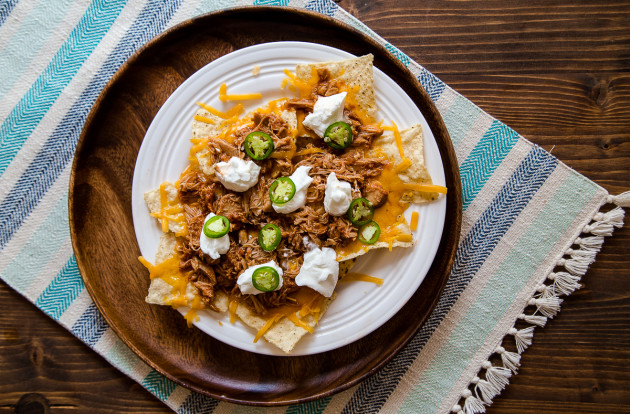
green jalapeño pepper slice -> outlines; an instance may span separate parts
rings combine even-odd
[[[358,240],[365,244],[374,244],[378,239],[380,235],[381,230],[379,225],[374,221],[370,221],[369,223],[365,224],[359,228],[358,233]]]
[[[281,231],[279,227],[273,223],[269,223],[263,227],[260,231],[258,235],[258,242],[262,249],[269,252],[275,250],[279,244],[281,240]]]
[[[205,222],[203,228],[203,232],[207,237],[212,238],[219,238],[223,236],[228,233],[230,226],[230,222],[226,217],[219,215],[215,215]]]
[[[247,155],[255,160],[263,160],[269,157],[274,149],[273,141],[269,134],[259,131],[254,131],[247,135],[244,142],[244,148]]]
[[[347,215],[349,219],[354,225],[361,226],[368,223],[372,220],[374,213],[374,208],[371,202],[365,198],[359,198],[353,200],[348,208]]]
[[[254,287],[260,291],[265,292],[269,292],[273,291],[278,287],[280,280],[279,274],[273,267],[269,266],[264,266],[259,268],[258,268],[253,272],[252,279],[252,283]]]
[[[269,189],[269,193],[272,203],[279,204],[284,204],[291,200],[294,196],[296,191],[296,187],[294,183],[290,177],[279,177],[272,183]]]
[[[345,149],[352,143],[353,135],[351,126],[343,121],[339,121],[332,124],[327,128],[324,134],[324,140],[327,145],[334,149]]]

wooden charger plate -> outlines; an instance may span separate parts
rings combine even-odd
[[[75,256],[87,289],[99,310],[112,328],[127,345],[149,365],[175,382],[195,391],[230,402],[268,406],[304,402],[333,394],[348,388],[380,369],[413,338],[436,304],[449,275],[458,243],[461,223],[461,185],[457,163],[449,136],[437,110],[414,76],[382,46],[369,37],[331,18],[301,10],[273,7],[250,7],[226,10],[194,18],[163,33],[137,52],[121,67],[101,93],[88,117],[78,143],[71,174],[69,193],[69,219]],[[179,313],[168,307],[147,305],[144,301],[149,283],[148,273],[137,259],[140,254],[134,231],[131,208],[132,179],[137,154],[148,127],[162,105],[181,83],[206,64],[228,53],[251,45],[276,41],[303,41],[328,45],[356,55],[374,54],[374,64],[400,85],[419,108],[431,128],[441,152],[448,192],[445,226],[435,260],[419,289],[399,312],[381,327],[363,338],[336,350],[312,355],[292,357],[262,355],[243,351],[223,343],[194,328],[190,329]]]

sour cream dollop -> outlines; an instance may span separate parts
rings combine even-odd
[[[214,167],[215,173],[219,180],[227,189],[238,192],[242,192],[254,186],[257,182],[261,168],[257,164],[250,160],[246,161],[237,157],[231,157],[229,161],[216,163]]]
[[[333,123],[344,120],[343,113],[346,95],[346,92],[342,92],[337,94],[326,97],[319,96],[313,107],[313,112],[306,116],[303,121],[303,125],[307,127],[317,134],[319,137],[323,137],[326,130]]]
[[[203,252],[208,255],[213,259],[218,259],[221,254],[225,254],[229,250],[230,242],[228,234],[226,234],[218,238],[210,238],[206,236],[202,229],[200,236],[200,247]],[[206,217],[204,221],[204,225],[211,218],[216,215],[213,213],[209,213]]]
[[[293,198],[286,203],[280,204],[272,203],[274,210],[279,213],[287,214],[305,206],[306,202],[306,196],[309,185],[314,181],[308,174],[312,167],[308,166],[299,166],[290,177],[294,184],[295,184],[296,190]]]
[[[270,261],[263,264],[251,266],[247,269],[238,277],[237,282],[242,294],[251,294],[255,295],[259,294],[263,292],[255,288],[252,281],[253,274],[255,270],[261,267],[269,266],[273,268],[278,272],[279,277],[279,285],[274,291],[279,290],[283,285],[283,271],[274,261]]]
[[[311,288],[326,297],[330,297],[334,290],[338,280],[339,270],[339,264],[336,260],[336,251],[331,248],[325,247],[321,249],[315,247],[304,254],[304,261],[298,274],[295,278],[295,281],[298,286],[306,286]]]
[[[333,172],[328,175],[325,190],[324,205],[325,209],[330,215],[339,216],[346,213],[352,200],[351,189],[350,183],[338,180],[335,173]]]

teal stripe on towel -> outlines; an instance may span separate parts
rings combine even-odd
[[[33,85],[7,117],[0,128],[0,175],[2,175],[21,147],[59,96],[63,90],[67,86],[96,47],[109,30],[125,5],[126,0],[96,0],[88,8],[66,41],[55,55],[47,67]]]
[[[142,385],[148,390],[154,394],[162,400],[166,400],[176,387],[178,385],[161,374],[154,370],[152,370],[142,381]]]
[[[518,140],[518,134],[513,130],[500,122],[495,120],[460,167],[460,171],[463,193],[463,209],[465,210],[484,186],[492,174],[503,161]]]
[[[39,297],[35,304],[42,310],[57,321],[70,305],[78,296],[85,287],[76,263],[74,255],[72,256]]]

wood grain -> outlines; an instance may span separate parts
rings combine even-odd
[[[628,1],[439,1],[391,0],[381,1],[341,0],[341,6],[486,111],[614,194],[630,190],[630,5]],[[584,287],[564,301],[561,313],[535,334],[533,345],[523,354],[521,371],[487,412],[491,414],[630,413],[630,291],[630,228],[627,224],[608,239],[583,281]],[[10,413],[24,393],[41,392],[54,406],[54,412],[171,412],[162,403],[113,367],[4,284],[0,284],[0,374],[0,396],[0,413]]]
[[[87,120],[76,149],[69,190],[70,229],[76,260],[87,289],[101,313],[118,336],[148,364],[174,381],[196,391],[231,402],[261,405],[275,405],[302,402],[333,394],[352,386],[382,366],[413,337],[433,308],[450,273],[459,236],[461,221],[461,182],[452,144],[435,106],[413,75],[382,47],[366,36],[319,15],[292,10],[256,7],[222,12],[192,20],[156,39],[126,63],[96,102]],[[151,121],[166,100],[186,78],[211,61],[228,53],[250,45],[283,40],[289,34],[293,40],[308,41],[331,45],[355,54],[373,53],[375,64],[401,86],[423,114],[433,132],[442,156],[449,195],[447,199],[445,227],[435,260],[419,289],[394,317],[366,337],[334,351],[289,358],[255,354],[236,349],[212,338],[196,329],[188,329],[182,316],[167,307],[148,306],[144,301],[149,281],[146,270],[137,259],[139,255],[131,213],[131,184],[137,152]],[[275,32],[265,31],[266,27],[277,27]]]

